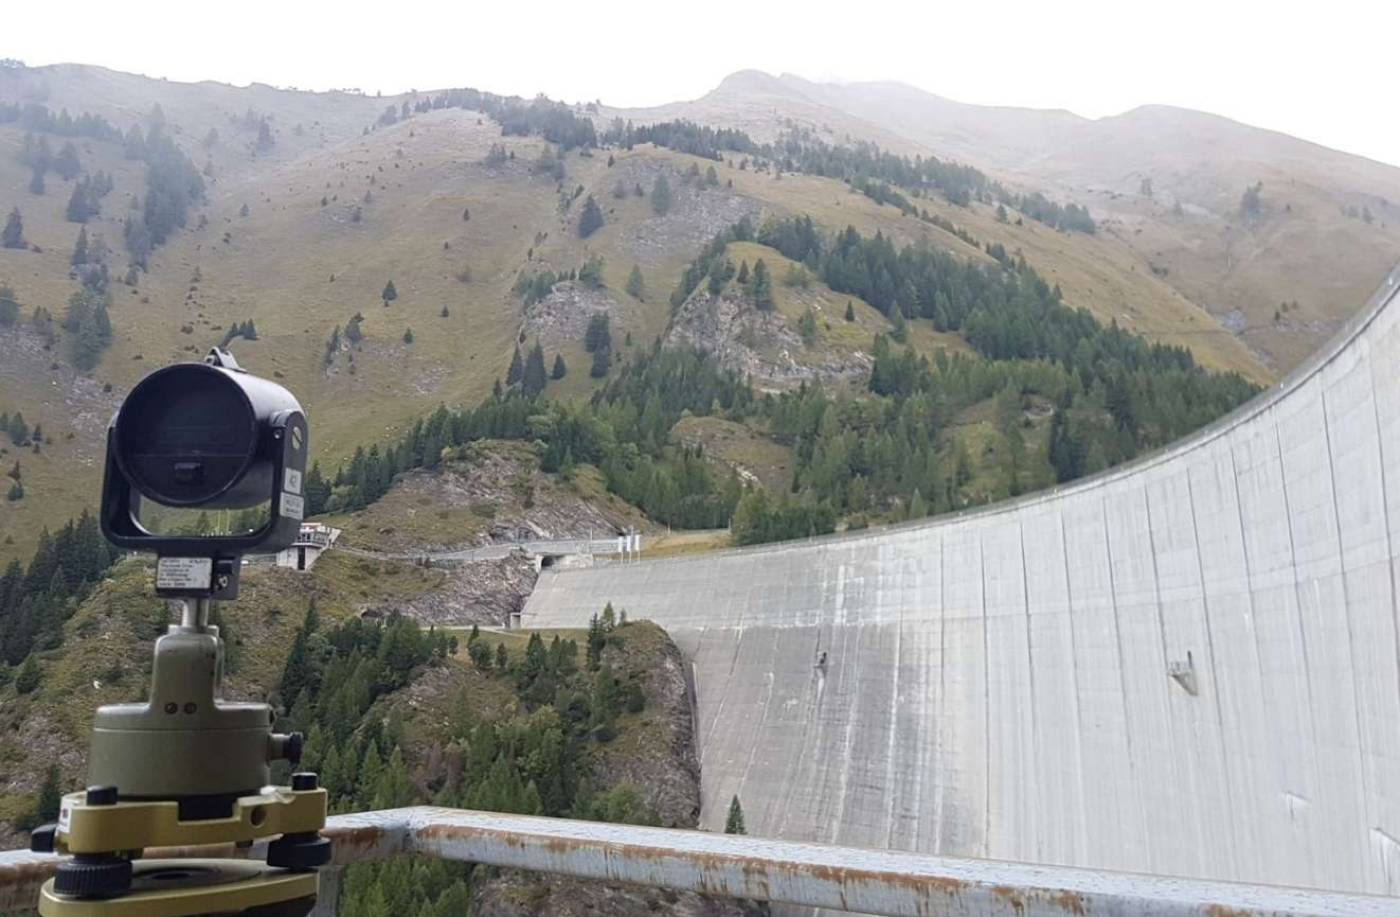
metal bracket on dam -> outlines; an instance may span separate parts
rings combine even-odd
[[[1400,545],[1400,274],[1398,270],[1335,340],[1284,382],[1184,441],[1125,466],[1053,491],[935,521],[692,557],[543,575],[523,612],[525,627],[581,626],[607,602],[667,628],[693,667],[705,827],[719,828],[731,795],[741,797],[750,830],[767,837],[967,857],[1387,895],[1400,894],[1400,628],[1396,627]]]

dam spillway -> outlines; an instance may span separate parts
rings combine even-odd
[[[731,795],[741,798],[751,834],[952,855],[1400,895],[1400,297],[1400,269],[1331,343],[1279,385],[1209,427],[1156,454],[1057,490],[923,523],[693,557],[543,574],[523,612],[525,627],[581,626],[607,602],[666,627],[693,667],[705,827],[719,830]]]

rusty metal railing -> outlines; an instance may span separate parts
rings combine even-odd
[[[1218,882],[792,842],[698,832],[421,807],[331,817],[325,833],[334,839],[334,866],[411,854],[731,897],[898,917],[1263,917],[1392,917],[1400,912],[1400,898]],[[0,853],[0,912],[32,907],[40,885],[59,862],[58,857],[15,851]],[[246,855],[232,850],[197,849],[161,852],[165,855]]]

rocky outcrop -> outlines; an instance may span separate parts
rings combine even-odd
[[[622,160],[607,176],[608,182],[620,182],[630,193],[638,184],[649,194],[659,175],[665,174],[671,189],[671,206],[665,215],[651,215],[627,227],[623,244],[643,267],[663,264],[679,255],[691,258],[696,250],[744,217],[758,223],[763,211],[758,201],[738,195],[724,186],[705,186],[701,181],[686,181],[683,173],[662,162],[638,157]],[[612,201],[600,199],[599,203],[607,209]]]
[[[718,296],[711,295],[703,285],[677,310],[665,339],[668,346],[690,346],[709,352],[726,368],[751,378],[761,387],[790,388],[817,381],[830,383],[857,381],[868,377],[873,361],[865,352],[842,352],[820,347],[809,349],[783,315],[776,311],[759,311],[740,292],[730,289]]]
[[[407,602],[396,603],[390,608],[366,610],[368,616],[397,609],[427,625],[468,626],[474,624],[485,626],[507,626],[512,614],[521,610],[538,577],[533,560],[523,552],[517,552],[504,559],[469,562],[446,566],[447,576],[439,587]]]
[[[634,510],[605,494],[586,491],[542,470],[534,447],[520,442],[484,441],[465,446],[459,456],[435,469],[420,469],[404,474],[381,500],[343,521],[342,545],[383,555],[406,556],[533,540],[609,537],[618,532],[646,527],[645,520]]]
[[[555,351],[564,345],[577,343],[583,340],[588,323],[594,314],[614,315],[619,307],[618,301],[607,288],[591,288],[587,285],[576,281],[565,281],[555,285],[550,294],[539,301],[524,308],[521,329],[527,341],[538,339],[547,352]]]

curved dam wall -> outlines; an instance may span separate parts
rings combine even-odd
[[[1400,277],[1399,270],[1337,340],[1283,384],[1173,448],[1071,487],[940,521],[696,557],[543,575],[524,612],[524,627],[580,626],[607,601],[667,628],[693,665],[706,827],[720,829],[732,794],[742,799],[750,832],[767,836],[958,855],[1400,895],[1400,646],[1396,598],[1400,577]]]

